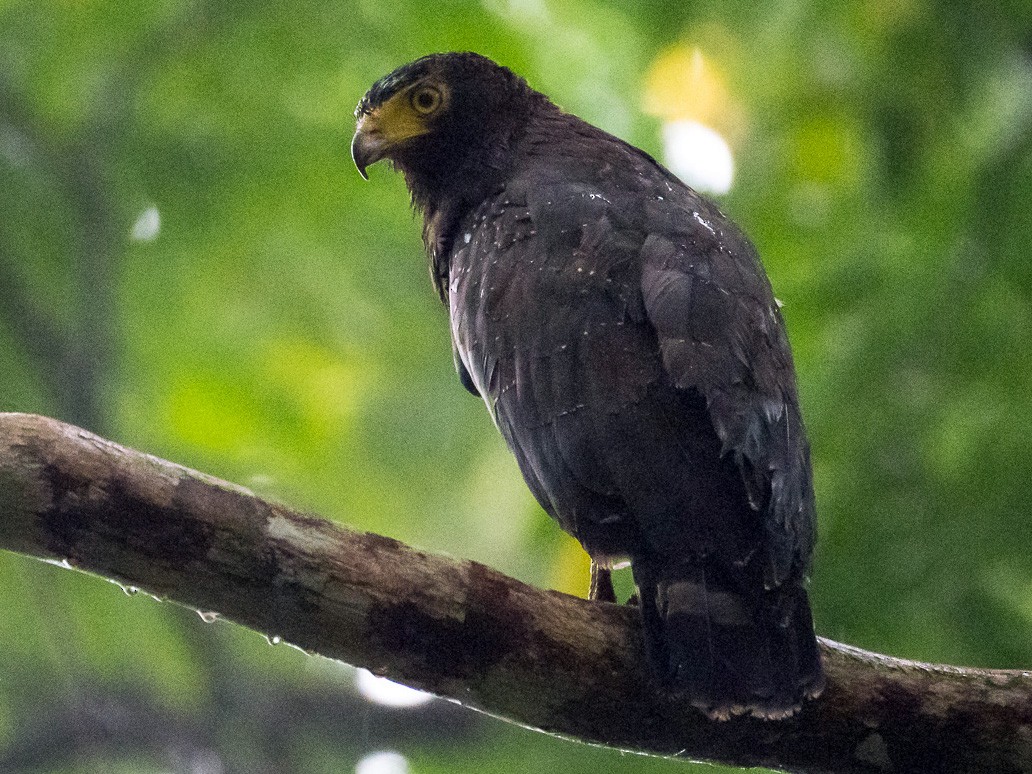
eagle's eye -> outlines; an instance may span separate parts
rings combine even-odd
[[[442,100],[441,92],[436,88],[429,86],[423,86],[412,93],[410,100],[413,107],[417,112],[424,115],[428,115],[436,111],[441,104]]]

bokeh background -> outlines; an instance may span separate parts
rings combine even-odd
[[[917,659],[997,667],[1032,667],[1032,4],[1025,0],[980,4],[910,0],[723,2],[568,0],[398,1],[0,0],[0,410],[48,414],[350,525],[484,562],[531,583],[583,593],[587,559],[537,508],[480,404],[461,389],[452,370],[445,312],[430,289],[419,233],[401,178],[378,166],[365,184],[347,157],[355,104],[372,81],[403,62],[432,51],[472,48],[514,68],[562,106],[648,150],[721,201],[757,242],[788,320],[814,456],[821,533],[812,590],[819,633],[863,647]],[[715,771],[555,740],[437,700],[406,707],[356,683],[355,670],[271,644],[259,635],[77,573],[6,553],[0,556],[0,772],[350,772],[373,774],[481,772]]]

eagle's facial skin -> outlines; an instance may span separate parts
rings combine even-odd
[[[365,98],[356,110],[358,121],[356,132],[351,145],[352,157],[361,175],[367,179],[366,168],[377,161],[389,157],[414,139],[430,133],[437,116],[448,110],[451,94],[448,85],[440,79],[432,75],[408,84],[398,84],[392,94],[381,96],[382,101],[373,105]]]

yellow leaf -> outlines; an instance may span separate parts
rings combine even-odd
[[[551,574],[549,585],[553,589],[576,596],[583,597],[587,595],[590,579],[590,560],[586,552],[574,538],[562,532],[560,547]]]
[[[646,78],[643,100],[643,108],[646,112],[667,122],[691,120],[713,127],[726,123],[728,116],[732,112],[732,101],[724,78],[712,61],[707,59],[700,48],[686,44],[679,44],[661,54],[653,63]]]

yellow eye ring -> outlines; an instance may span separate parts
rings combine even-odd
[[[433,113],[440,107],[442,100],[441,92],[436,88],[428,86],[424,86],[414,91],[409,99],[414,110],[421,114],[426,115]]]

